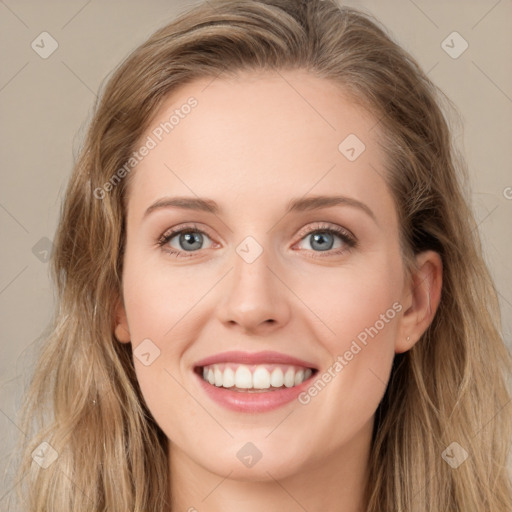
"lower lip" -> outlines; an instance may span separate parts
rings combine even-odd
[[[232,391],[226,388],[211,385],[195,372],[194,373],[206,393],[213,401],[226,408],[238,412],[245,412],[250,413],[271,411],[292,402],[302,392],[309,386],[315,373],[308,379],[299,385],[288,388],[284,388],[273,391],[254,392]]]

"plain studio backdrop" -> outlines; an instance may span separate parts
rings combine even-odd
[[[6,0],[0,2],[0,38],[1,58],[0,77],[1,153],[0,222],[1,261],[0,274],[1,347],[0,366],[0,469],[3,473],[19,432],[16,422],[22,392],[33,361],[35,343],[50,319],[53,306],[53,294],[49,280],[47,263],[65,187],[101,82],[121,60],[153,32],[195,2],[186,0],[64,1]],[[455,103],[462,115],[463,130],[455,133],[456,140],[466,157],[471,179],[472,201],[487,261],[499,292],[505,339],[512,347],[512,134],[512,2],[507,0],[366,0],[343,2],[368,11],[384,24],[398,42],[415,57],[428,75]],[[0,487],[0,507],[12,484],[8,478]]]

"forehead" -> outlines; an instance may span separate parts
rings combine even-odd
[[[204,78],[188,84],[175,91],[164,101],[139,143],[139,147],[151,140],[152,148],[135,168],[128,203],[129,207],[138,209],[165,195],[195,195],[214,199],[228,208],[256,209],[276,203],[285,203],[289,198],[311,194],[342,193],[375,205],[385,210],[393,206],[384,179],[384,156],[376,141],[377,119],[350,99],[338,85],[302,71],[280,71],[276,72],[246,72],[230,78]]]

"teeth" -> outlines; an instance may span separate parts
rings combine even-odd
[[[219,368],[214,368],[214,374],[215,382],[214,382],[216,386],[222,386],[223,380],[223,375]]]
[[[250,369],[244,366],[239,366],[235,373],[235,386],[242,389],[248,389],[253,387],[252,382],[252,375]]]
[[[256,389],[268,389],[270,386],[270,375],[268,371],[263,367],[259,365],[252,376],[253,380],[253,387]]]
[[[289,368],[286,372],[284,376],[284,386],[288,388],[293,386],[294,385],[295,375],[293,368]]]
[[[223,380],[222,385],[227,388],[232,387],[235,385],[235,375],[234,371],[230,368],[226,368],[224,371],[223,376]]]
[[[285,387],[288,388],[299,385],[306,380],[312,375],[312,370],[294,366],[270,364],[266,365],[247,365],[231,363],[223,363],[221,364],[214,364],[203,368],[203,379],[215,386],[227,388],[235,388],[243,390],[260,390],[273,389]]]
[[[271,385],[274,387],[282,387],[284,383],[284,377],[281,368],[277,368],[273,370],[271,377]]]
[[[298,385],[304,381],[304,372],[303,370],[299,370],[299,371],[295,373],[294,381],[294,385]]]

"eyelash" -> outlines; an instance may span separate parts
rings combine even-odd
[[[312,251],[320,254],[311,258],[335,256],[340,255],[345,252],[358,246],[356,238],[352,235],[346,229],[336,226],[321,224],[312,229],[309,229],[305,232],[301,233],[299,241],[310,235],[318,233],[328,233],[338,236],[344,243],[346,247],[335,250],[331,250],[325,251],[326,255],[321,255],[322,251]],[[192,257],[199,251],[190,251],[188,255],[186,251],[178,251],[164,246],[177,235],[189,232],[193,233],[197,232],[207,236],[208,238],[212,239],[208,233],[203,230],[198,228],[195,224],[191,225],[181,226],[180,228],[165,232],[157,241],[157,246],[168,254],[179,258],[183,257],[187,258]]]

